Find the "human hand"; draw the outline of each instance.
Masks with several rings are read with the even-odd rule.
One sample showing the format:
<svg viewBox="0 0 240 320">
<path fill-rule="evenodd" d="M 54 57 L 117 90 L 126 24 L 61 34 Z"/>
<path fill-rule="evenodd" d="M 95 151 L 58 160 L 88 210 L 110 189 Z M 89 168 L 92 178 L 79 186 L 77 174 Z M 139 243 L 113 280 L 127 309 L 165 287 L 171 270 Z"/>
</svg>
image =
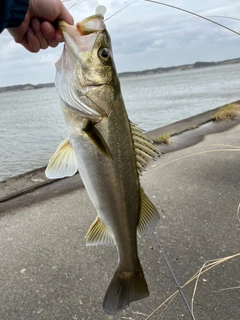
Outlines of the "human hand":
<svg viewBox="0 0 240 320">
<path fill-rule="evenodd" d="M 16 43 L 22 44 L 28 51 L 33 52 L 37 52 L 41 49 L 45 49 L 49 47 L 56 47 L 58 43 L 63 41 L 63 37 L 61 33 L 57 30 L 55 30 L 52 24 L 55 20 L 61 20 L 65 21 L 70 24 L 73 24 L 73 18 L 64 6 L 60 0 L 29 0 L 29 7 L 23 22 L 19 27 L 15 28 L 9 28 L 8 31 L 13 37 Z"/>
</svg>

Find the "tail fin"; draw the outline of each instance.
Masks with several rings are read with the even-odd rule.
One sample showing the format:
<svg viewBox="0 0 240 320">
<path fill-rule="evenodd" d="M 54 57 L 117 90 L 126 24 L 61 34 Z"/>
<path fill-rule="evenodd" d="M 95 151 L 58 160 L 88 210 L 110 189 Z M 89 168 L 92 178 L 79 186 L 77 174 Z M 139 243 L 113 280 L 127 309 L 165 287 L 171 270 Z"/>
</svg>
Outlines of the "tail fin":
<svg viewBox="0 0 240 320">
<path fill-rule="evenodd" d="M 149 296 L 148 288 L 140 263 L 138 269 L 133 272 L 126 272 L 118 269 L 114 275 L 112 280 L 105 295 L 103 305 L 104 311 L 110 314 L 114 313 L 129 306 L 130 302 L 142 299 Z"/>
</svg>

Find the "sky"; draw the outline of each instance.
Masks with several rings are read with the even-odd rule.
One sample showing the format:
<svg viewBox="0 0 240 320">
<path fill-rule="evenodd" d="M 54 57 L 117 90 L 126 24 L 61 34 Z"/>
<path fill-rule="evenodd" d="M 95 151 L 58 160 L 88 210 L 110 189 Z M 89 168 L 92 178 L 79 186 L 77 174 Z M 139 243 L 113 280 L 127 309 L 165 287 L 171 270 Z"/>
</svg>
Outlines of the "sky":
<svg viewBox="0 0 240 320">
<path fill-rule="evenodd" d="M 133 1 L 109 0 L 72 0 L 63 2 L 77 22 L 95 13 L 95 8 L 100 4 L 108 8 L 104 18 L 110 17 L 106 22 L 106 26 L 111 36 L 115 63 L 118 72 L 133 71 L 195 63 L 197 61 L 218 61 L 240 57 L 240 36 L 204 20 L 178 10 L 142 0 L 138 0 L 123 10 L 118 11 Z M 5 29 L 0 36 L 0 87 L 30 83 L 34 84 L 54 82 L 55 74 L 55 63 L 61 55 L 63 44 L 59 44 L 57 48 L 49 48 L 36 53 L 31 53 L 15 42 Z M 240 32 L 240 21 L 231 18 L 240 18 L 240 0 L 169 0 L 165 3 L 186 9 L 214 20 Z"/>
</svg>

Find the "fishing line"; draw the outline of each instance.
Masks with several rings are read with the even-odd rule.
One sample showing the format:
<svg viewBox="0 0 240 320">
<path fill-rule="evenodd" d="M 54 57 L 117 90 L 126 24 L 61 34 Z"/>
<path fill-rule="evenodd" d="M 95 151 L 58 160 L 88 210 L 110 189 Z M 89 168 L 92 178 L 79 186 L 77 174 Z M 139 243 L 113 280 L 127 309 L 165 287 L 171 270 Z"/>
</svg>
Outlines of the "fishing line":
<svg viewBox="0 0 240 320">
<path fill-rule="evenodd" d="M 192 320 L 195 320 L 195 318 L 188 303 L 184 294 L 182 290 L 182 287 L 180 286 L 174 273 L 166 256 L 164 252 L 163 247 L 162 245 L 153 232 L 153 236 L 158 247 L 160 252 L 161 253 L 168 268 L 177 287 L 180 293 L 188 311 L 190 315 Z"/>
<path fill-rule="evenodd" d="M 157 1 L 151 0 L 146 0 L 144 1 L 155 3 L 172 8 L 182 11 L 195 16 L 202 19 L 206 20 L 210 22 L 226 29 L 238 35 L 240 35 L 240 33 L 219 23 L 217 22 L 200 15 L 185 9 L 168 4 Z"/>
<path fill-rule="evenodd" d="M 222 18 L 236 20 L 240 21 L 240 19 L 238 18 L 226 16 L 208 16 L 211 17 L 216 18 L 216 17 L 218 18 Z"/>
<path fill-rule="evenodd" d="M 111 18 L 126 8 L 132 4 L 138 1 L 139 0 L 135 0 L 131 2 L 122 8 L 120 9 L 116 12 L 107 18 L 103 20 L 105 21 L 109 20 Z"/>
</svg>

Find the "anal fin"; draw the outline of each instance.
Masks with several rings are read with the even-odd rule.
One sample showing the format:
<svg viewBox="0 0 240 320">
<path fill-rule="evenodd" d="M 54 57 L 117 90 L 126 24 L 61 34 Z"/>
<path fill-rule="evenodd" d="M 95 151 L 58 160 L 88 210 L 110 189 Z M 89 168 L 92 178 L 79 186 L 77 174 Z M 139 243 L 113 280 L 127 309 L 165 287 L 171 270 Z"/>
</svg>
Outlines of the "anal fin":
<svg viewBox="0 0 240 320">
<path fill-rule="evenodd" d="M 98 216 L 90 227 L 85 237 L 86 239 L 86 244 L 87 246 L 102 245 L 114 245 L 114 242 L 112 237 L 109 233 L 105 226 L 102 222 Z"/>
<path fill-rule="evenodd" d="M 137 233 L 139 237 L 141 237 L 153 231 L 158 223 L 160 219 L 159 213 L 157 209 L 144 192 L 142 188 L 140 188 L 140 207 L 141 209 L 139 218 L 139 222 L 137 228 Z"/>
</svg>

